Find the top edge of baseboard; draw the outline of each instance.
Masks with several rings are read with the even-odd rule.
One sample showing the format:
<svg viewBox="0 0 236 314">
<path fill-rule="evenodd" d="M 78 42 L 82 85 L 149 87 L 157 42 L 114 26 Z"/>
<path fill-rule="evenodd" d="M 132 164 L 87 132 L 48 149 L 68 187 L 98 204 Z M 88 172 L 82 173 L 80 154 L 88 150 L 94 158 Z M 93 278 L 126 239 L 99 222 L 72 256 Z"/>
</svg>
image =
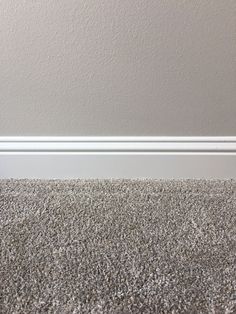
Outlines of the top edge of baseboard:
<svg viewBox="0 0 236 314">
<path fill-rule="evenodd" d="M 42 152 L 55 153 L 73 153 L 71 152 L 82 153 L 86 152 L 91 153 L 164 153 L 162 152 L 185 153 L 236 153 L 236 137 L 187 137 L 177 137 L 162 136 L 154 137 L 139 136 L 133 137 L 128 136 L 118 137 L 111 136 L 97 137 L 60 137 L 62 136 L 55 137 L 21 136 L 19 137 L 0 137 L 0 153 L 13 152 L 21 153 L 28 152 L 33 152 L 38 153 Z"/>
<path fill-rule="evenodd" d="M 0 142 L 236 142 L 236 136 L 0 136 Z"/>
</svg>

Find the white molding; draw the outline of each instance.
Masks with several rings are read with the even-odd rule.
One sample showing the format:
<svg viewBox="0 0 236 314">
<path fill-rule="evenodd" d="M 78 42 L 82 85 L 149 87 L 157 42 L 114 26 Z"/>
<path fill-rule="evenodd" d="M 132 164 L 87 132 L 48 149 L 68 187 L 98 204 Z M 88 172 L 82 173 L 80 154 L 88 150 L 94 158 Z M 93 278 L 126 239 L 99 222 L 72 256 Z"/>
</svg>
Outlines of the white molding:
<svg viewBox="0 0 236 314">
<path fill-rule="evenodd" d="M 0 137 L 0 152 L 71 152 L 134 152 L 184 152 L 188 153 L 193 152 L 205 153 L 210 152 L 236 152 L 236 137 Z"/>
<path fill-rule="evenodd" d="M 208 179 L 215 178 L 236 178 L 236 137 L 163 137 L 136 137 L 132 136 L 122 137 L 44 137 L 40 136 L 8 137 L 0 137 L 0 178 L 40 178 L 44 179 L 97 178 L 152 178 L 160 179 L 204 178 Z"/>
</svg>

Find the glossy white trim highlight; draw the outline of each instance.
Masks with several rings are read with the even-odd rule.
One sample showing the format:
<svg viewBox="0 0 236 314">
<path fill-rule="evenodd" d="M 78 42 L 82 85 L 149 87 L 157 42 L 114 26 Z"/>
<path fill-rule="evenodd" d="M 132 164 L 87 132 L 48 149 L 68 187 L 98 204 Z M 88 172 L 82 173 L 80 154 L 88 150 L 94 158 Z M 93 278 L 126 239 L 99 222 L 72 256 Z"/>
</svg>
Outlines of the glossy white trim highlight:
<svg viewBox="0 0 236 314">
<path fill-rule="evenodd" d="M 0 152 L 71 152 L 140 152 L 210 152 L 236 152 L 236 137 L 0 137 Z"/>
</svg>

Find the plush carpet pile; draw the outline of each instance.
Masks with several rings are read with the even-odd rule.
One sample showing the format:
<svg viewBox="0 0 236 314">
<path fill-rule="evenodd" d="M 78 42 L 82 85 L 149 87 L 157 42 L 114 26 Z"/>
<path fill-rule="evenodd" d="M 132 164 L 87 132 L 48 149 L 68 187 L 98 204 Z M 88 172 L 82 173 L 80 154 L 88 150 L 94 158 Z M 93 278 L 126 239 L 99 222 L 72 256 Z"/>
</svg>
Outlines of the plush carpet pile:
<svg viewBox="0 0 236 314">
<path fill-rule="evenodd" d="M 92 180 L 88 181 L 76 180 L 69 181 L 11 180 L 1 180 L 0 188 L 0 313 L 162 313 L 236 313 L 236 182 L 231 180 L 227 181 L 211 181 L 195 180 L 173 181 L 137 180 Z"/>
</svg>

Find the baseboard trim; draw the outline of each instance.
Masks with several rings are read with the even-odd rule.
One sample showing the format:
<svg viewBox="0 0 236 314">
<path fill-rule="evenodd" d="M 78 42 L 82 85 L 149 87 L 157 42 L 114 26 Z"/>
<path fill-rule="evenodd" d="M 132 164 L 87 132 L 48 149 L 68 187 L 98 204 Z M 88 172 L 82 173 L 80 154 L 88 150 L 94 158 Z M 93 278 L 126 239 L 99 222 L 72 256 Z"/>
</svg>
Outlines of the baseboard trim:
<svg viewBox="0 0 236 314">
<path fill-rule="evenodd" d="M 0 178 L 20 178 L 61 179 L 80 178 L 84 179 L 97 178 L 127 178 L 182 179 L 186 178 L 225 179 L 236 178 L 236 137 L 138 137 L 36 137 L 27 136 L 23 137 L 0 137 Z"/>
<path fill-rule="evenodd" d="M 204 153 L 212 152 L 210 153 L 236 152 L 236 137 L 0 137 L 0 152 L 53 152 L 57 153 L 61 152 L 65 153 L 72 152 L 97 152 L 95 153 L 112 152 L 116 153 L 121 152 L 127 153 L 129 152 L 146 153 L 155 152 L 153 153 L 169 152 L 180 153 L 184 152 L 189 153 L 193 152 Z"/>
</svg>

